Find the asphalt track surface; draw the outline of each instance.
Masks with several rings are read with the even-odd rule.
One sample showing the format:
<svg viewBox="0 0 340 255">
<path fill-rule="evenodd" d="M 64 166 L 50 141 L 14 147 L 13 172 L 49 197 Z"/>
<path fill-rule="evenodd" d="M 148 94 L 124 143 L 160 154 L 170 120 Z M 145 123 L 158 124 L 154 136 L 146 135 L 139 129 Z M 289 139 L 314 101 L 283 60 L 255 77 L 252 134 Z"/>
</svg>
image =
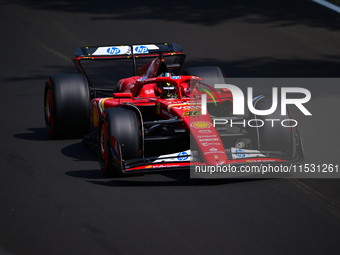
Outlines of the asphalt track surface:
<svg viewBox="0 0 340 255">
<path fill-rule="evenodd" d="M 154 1 L 128 1 L 117 3 L 110 1 L 29 1 L 0 1 L 0 47 L 1 51 L 0 92 L 1 115 L 0 132 L 0 254 L 340 254 L 340 181 L 336 179 L 207 180 L 190 180 L 188 172 L 164 173 L 107 180 L 101 175 L 95 154 L 81 144 L 81 140 L 50 140 L 44 127 L 43 108 L 43 91 L 45 81 L 50 74 L 76 71 L 70 59 L 74 49 L 80 46 L 169 41 L 181 44 L 187 54 L 186 66 L 219 65 L 228 77 L 340 77 L 340 14 L 307 0 L 293 1 L 209 1 L 193 1 L 189 3 L 178 1 L 156 5 Z M 312 100 L 307 106 L 314 116 L 302 118 L 300 128 L 305 143 L 306 161 L 313 163 L 339 163 L 339 87 L 325 85 L 308 88 L 312 91 Z"/>
</svg>

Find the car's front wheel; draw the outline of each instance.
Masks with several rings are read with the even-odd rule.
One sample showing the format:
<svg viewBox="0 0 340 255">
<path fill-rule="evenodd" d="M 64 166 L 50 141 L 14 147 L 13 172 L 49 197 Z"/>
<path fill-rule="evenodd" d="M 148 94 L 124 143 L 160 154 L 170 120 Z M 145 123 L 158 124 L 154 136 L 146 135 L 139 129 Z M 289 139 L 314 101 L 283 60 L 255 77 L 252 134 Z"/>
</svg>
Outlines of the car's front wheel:
<svg viewBox="0 0 340 255">
<path fill-rule="evenodd" d="M 135 111 L 131 109 L 123 107 L 118 107 L 114 108 L 110 108 L 104 111 L 101 117 L 99 128 L 99 142 L 98 151 L 99 161 L 102 172 L 108 176 L 117 176 L 121 175 L 122 161 L 125 160 L 137 158 L 141 156 L 142 150 L 142 134 L 141 123 Z"/>
</svg>

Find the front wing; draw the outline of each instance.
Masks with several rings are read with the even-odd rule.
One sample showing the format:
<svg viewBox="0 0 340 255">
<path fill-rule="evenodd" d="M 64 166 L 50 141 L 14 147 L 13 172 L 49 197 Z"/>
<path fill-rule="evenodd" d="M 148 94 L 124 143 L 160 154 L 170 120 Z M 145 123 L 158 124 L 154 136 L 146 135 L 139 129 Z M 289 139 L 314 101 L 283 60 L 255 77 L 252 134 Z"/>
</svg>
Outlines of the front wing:
<svg viewBox="0 0 340 255">
<path fill-rule="evenodd" d="M 163 155 L 158 157 L 141 158 L 128 160 L 122 162 L 122 172 L 126 174 L 139 173 L 148 173 L 162 171 L 187 170 L 196 166 L 207 166 L 207 164 L 200 161 L 199 158 L 199 152 L 188 150 L 186 151 Z M 258 157 L 251 157 L 251 152 L 248 151 L 245 158 L 233 159 L 233 153 L 238 153 L 229 149 L 226 153 L 230 159 L 224 166 L 231 166 L 238 169 L 245 165 L 250 166 L 261 166 L 267 164 L 274 166 L 276 165 L 285 166 L 297 165 L 304 162 L 304 156 L 303 145 L 302 142 L 296 147 L 297 153 L 297 157 L 291 160 L 286 160 L 268 156 L 266 157 L 267 152 L 261 151 L 255 151 L 252 153 Z M 259 153 L 264 156 L 259 157 Z"/>
</svg>

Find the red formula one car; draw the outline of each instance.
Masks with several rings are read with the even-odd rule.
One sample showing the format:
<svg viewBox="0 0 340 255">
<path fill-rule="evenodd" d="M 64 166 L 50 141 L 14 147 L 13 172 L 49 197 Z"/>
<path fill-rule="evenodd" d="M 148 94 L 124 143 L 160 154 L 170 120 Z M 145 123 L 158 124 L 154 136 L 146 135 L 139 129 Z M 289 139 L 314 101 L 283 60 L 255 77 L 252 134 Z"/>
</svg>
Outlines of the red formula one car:
<svg viewBox="0 0 340 255">
<path fill-rule="evenodd" d="M 284 163 L 297 163 L 303 161 L 303 151 L 300 137 L 295 127 L 290 128 L 276 127 L 246 127 L 235 124 L 231 126 L 224 125 L 214 126 L 214 119 L 223 117 L 232 120 L 241 119 L 232 115 L 232 94 L 228 89 L 214 90 L 213 83 L 225 83 L 221 69 L 214 66 L 189 68 L 180 73 L 185 57 L 180 45 L 172 43 L 87 47 L 76 49 L 74 63 L 80 73 L 52 75 L 46 82 L 44 103 L 46 126 L 50 135 L 55 138 L 79 136 L 85 136 L 84 141 L 97 150 L 101 169 L 107 175 L 118 175 L 124 173 L 147 172 L 188 168 L 194 165 L 231 165 L 258 164 L 263 162 Z M 97 88 L 83 67 L 85 62 L 101 63 L 111 59 L 118 64 L 114 69 L 98 68 L 107 73 L 113 73 L 118 77 L 115 83 L 110 80 L 105 87 Z M 202 114 L 201 99 L 205 93 L 208 114 Z M 256 100 L 259 109 L 268 107 L 265 99 L 260 97 Z M 252 116 L 248 114 L 247 118 L 260 119 L 260 116 Z M 133 71 L 133 75 L 124 74 L 125 70 Z M 281 119 L 285 117 L 277 115 L 274 119 Z"/>
</svg>

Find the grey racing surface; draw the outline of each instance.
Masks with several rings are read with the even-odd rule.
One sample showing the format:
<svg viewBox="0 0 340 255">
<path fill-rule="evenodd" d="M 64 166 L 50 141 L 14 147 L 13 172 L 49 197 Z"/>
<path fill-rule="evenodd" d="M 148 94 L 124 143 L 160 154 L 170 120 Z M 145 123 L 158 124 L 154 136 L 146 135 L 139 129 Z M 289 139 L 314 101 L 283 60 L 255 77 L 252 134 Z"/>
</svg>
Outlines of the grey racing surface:
<svg viewBox="0 0 340 255">
<path fill-rule="evenodd" d="M 76 71 L 71 60 L 74 49 L 82 46 L 153 42 L 174 42 L 180 44 L 187 54 L 186 66 L 219 65 L 228 77 L 301 77 L 324 78 L 340 76 L 340 14 L 307 0 L 265 1 L 173 1 L 169 2 L 141 1 L 54 1 L 26 0 L 8 1 L 0 0 L 0 47 L 1 51 L 0 92 L 1 119 L 0 130 L 0 254 L 340 254 L 340 181 L 336 179 L 288 179 L 202 180 L 189 179 L 189 172 L 172 172 L 108 179 L 101 174 L 96 155 L 81 143 L 81 139 L 51 140 L 45 128 L 43 109 L 44 84 L 49 75 Z M 306 162 L 339 164 L 339 103 L 340 87 L 330 87 L 326 85 L 310 88 L 313 97 L 306 107 L 313 113 L 313 117 L 296 116 L 301 121 L 299 128 L 305 144 Z"/>
</svg>

